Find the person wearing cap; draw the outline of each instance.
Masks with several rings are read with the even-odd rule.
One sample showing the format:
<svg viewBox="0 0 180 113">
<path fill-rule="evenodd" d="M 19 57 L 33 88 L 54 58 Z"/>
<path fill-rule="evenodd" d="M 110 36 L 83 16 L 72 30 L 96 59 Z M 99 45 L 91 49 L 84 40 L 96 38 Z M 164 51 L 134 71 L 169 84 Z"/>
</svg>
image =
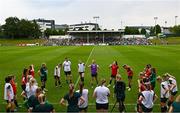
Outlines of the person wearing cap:
<svg viewBox="0 0 180 113">
<path fill-rule="evenodd" d="M 60 79 L 61 73 L 61 64 L 57 64 L 59 65 L 55 66 L 54 73 L 55 85 L 57 88 L 59 83 L 60 88 L 61 86 L 62 88 Z"/>
<path fill-rule="evenodd" d="M 104 79 L 101 80 L 101 85 L 95 88 L 93 95 L 94 98 L 96 98 L 96 108 L 97 112 L 108 112 L 109 103 L 108 98 L 109 96 L 110 98 L 110 90 L 105 86 L 106 82 L 106 80 Z"/>
<path fill-rule="evenodd" d="M 125 64 L 124 66 L 123 64 L 123 68 L 127 71 L 128 79 L 128 87 L 127 88 L 129 92 L 131 89 L 132 80 L 133 76 L 133 71 L 131 67 Z"/>
<path fill-rule="evenodd" d="M 116 100 L 119 104 L 119 111 L 121 112 L 125 110 L 125 106 L 124 103 L 125 99 L 125 95 L 126 85 L 124 81 L 123 82 L 121 76 L 119 73 L 116 77 L 116 82 L 114 90 L 114 94 L 116 95 Z"/>
<path fill-rule="evenodd" d="M 145 112 L 152 112 L 154 104 L 154 103 L 158 97 L 157 96 L 153 90 L 151 90 L 151 87 L 150 82 L 146 82 L 145 84 L 146 90 L 141 92 L 141 94 L 138 100 L 138 101 L 141 106 L 142 111 Z"/>
</svg>

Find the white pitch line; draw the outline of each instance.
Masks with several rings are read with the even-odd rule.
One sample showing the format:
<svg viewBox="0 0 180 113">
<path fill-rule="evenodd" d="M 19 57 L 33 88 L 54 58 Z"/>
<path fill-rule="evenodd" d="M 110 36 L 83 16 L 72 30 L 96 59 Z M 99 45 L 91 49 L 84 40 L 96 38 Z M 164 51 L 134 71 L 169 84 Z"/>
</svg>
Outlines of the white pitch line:
<svg viewBox="0 0 180 113">
<path fill-rule="evenodd" d="M 95 47 L 94 46 L 90 53 L 86 62 L 85 64 L 86 66 L 93 52 Z M 79 76 L 75 84 L 75 89 L 80 79 L 80 76 Z"/>
</svg>

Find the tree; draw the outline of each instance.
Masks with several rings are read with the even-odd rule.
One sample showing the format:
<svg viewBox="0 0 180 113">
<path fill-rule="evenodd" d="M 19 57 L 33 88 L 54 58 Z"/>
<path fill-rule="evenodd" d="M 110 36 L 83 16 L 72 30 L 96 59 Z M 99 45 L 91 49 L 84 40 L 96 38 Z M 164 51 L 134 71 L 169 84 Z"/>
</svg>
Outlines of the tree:
<svg viewBox="0 0 180 113">
<path fill-rule="evenodd" d="M 10 17 L 5 20 L 6 23 L 1 27 L 5 30 L 3 31 L 6 36 L 10 38 L 14 38 L 18 37 L 19 30 L 18 29 L 18 24 L 20 20 L 16 17 Z"/>
<path fill-rule="evenodd" d="M 177 25 L 171 28 L 171 32 L 175 33 L 173 34 L 178 34 L 179 36 L 180 32 L 180 25 Z"/>
<path fill-rule="evenodd" d="M 142 28 L 141 30 L 141 34 L 146 35 L 146 29 Z"/>
<path fill-rule="evenodd" d="M 154 28 L 155 33 L 153 34 L 157 34 L 156 35 L 160 33 L 161 33 L 161 29 L 160 25 L 157 24 Z"/>
<path fill-rule="evenodd" d="M 154 27 L 151 27 L 150 30 L 150 34 L 151 36 L 155 34 L 154 29 Z"/>
<path fill-rule="evenodd" d="M 139 34 L 139 32 L 138 28 L 131 28 L 126 26 L 125 30 L 125 34 L 128 35 L 132 35 Z"/>
</svg>

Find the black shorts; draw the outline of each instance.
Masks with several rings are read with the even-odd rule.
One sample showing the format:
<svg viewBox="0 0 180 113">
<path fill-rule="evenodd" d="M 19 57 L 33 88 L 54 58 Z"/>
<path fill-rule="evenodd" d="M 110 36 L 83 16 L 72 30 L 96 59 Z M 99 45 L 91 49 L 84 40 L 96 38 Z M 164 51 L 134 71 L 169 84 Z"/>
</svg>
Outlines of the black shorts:
<svg viewBox="0 0 180 113">
<path fill-rule="evenodd" d="M 71 75 L 71 71 L 64 71 L 65 75 L 68 76 L 66 75 Z"/>
<path fill-rule="evenodd" d="M 80 113 L 82 111 L 83 111 L 87 112 L 88 106 L 84 108 L 79 108 Z"/>
<path fill-rule="evenodd" d="M 93 74 L 90 75 L 93 77 L 97 77 L 97 73 Z"/>
<path fill-rule="evenodd" d="M 112 76 L 110 77 L 115 79 L 116 77 L 116 75 L 110 75 Z"/>
<path fill-rule="evenodd" d="M 59 79 L 61 77 L 57 76 L 54 76 L 55 79 Z"/>
<path fill-rule="evenodd" d="M 96 103 L 96 110 L 103 109 L 108 110 L 109 103 L 106 104 L 102 104 Z"/>
<path fill-rule="evenodd" d="M 134 77 L 132 76 L 128 76 L 128 79 L 132 79 Z"/>
<path fill-rule="evenodd" d="M 166 103 L 168 99 L 169 98 L 160 98 L 160 101 L 164 103 Z"/>
<path fill-rule="evenodd" d="M 142 111 L 145 112 L 152 112 L 153 108 L 146 108 L 142 103 L 141 105 Z"/>
<path fill-rule="evenodd" d="M 41 82 L 46 82 L 47 81 L 47 77 L 41 77 Z"/>
<path fill-rule="evenodd" d="M 80 76 L 81 75 L 85 72 L 79 72 Z"/>
<path fill-rule="evenodd" d="M 176 95 L 178 91 L 174 91 L 176 92 L 171 92 L 171 95 L 175 96 Z"/>
</svg>

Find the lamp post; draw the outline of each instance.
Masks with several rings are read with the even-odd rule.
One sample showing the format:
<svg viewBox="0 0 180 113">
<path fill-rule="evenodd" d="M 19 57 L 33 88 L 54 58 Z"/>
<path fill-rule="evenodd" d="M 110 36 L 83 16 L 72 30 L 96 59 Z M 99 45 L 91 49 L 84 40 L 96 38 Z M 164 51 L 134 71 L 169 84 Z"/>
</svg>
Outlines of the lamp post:
<svg viewBox="0 0 180 113">
<path fill-rule="evenodd" d="M 155 25 L 155 36 L 156 34 L 156 26 L 158 17 L 154 17 Z"/>
<path fill-rule="evenodd" d="M 167 21 L 165 21 L 165 27 L 167 27 Z"/>
<path fill-rule="evenodd" d="M 94 16 L 93 19 L 95 19 L 96 23 L 96 27 L 95 25 L 96 29 L 97 32 L 97 26 L 98 28 L 97 23 L 97 19 L 101 18 L 98 16 Z"/>
<path fill-rule="evenodd" d="M 175 16 L 175 27 L 177 24 L 177 20 L 178 16 Z"/>
</svg>

